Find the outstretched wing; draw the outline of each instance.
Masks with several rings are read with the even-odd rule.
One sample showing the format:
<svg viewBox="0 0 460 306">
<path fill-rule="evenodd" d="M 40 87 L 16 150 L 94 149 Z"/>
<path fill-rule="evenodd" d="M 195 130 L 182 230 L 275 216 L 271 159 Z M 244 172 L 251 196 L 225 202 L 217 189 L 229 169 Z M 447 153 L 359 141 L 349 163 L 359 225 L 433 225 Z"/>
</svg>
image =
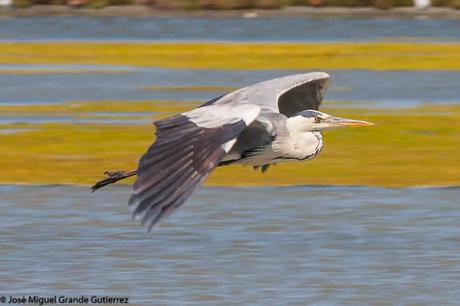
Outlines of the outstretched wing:
<svg viewBox="0 0 460 306">
<path fill-rule="evenodd" d="M 323 98 L 324 93 L 327 89 L 330 77 L 327 73 L 321 72 L 314 72 L 310 73 L 298 74 L 273 79 L 255 84 L 235 91 L 227 94 L 217 99 L 210 100 L 206 105 L 212 104 L 219 105 L 241 101 L 238 103 L 246 103 L 258 105 L 262 107 L 262 111 L 265 111 L 284 114 L 289 117 L 303 110 L 318 110 Z"/>
<path fill-rule="evenodd" d="M 292 76 L 279 79 L 284 84 L 279 92 L 277 102 L 279 112 L 289 117 L 299 112 L 306 110 L 318 110 L 328 86 L 330 78 L 328 74 L 319 72 L 314 73 Z"/>
<path fill-rule="evenodd" d="M 134 207 L 133 216 L 142 218 L 142 224 L 149 223 L 149 231 L 163 217 L 178 208 L 206 178 L 209 174 L 220 162 L 226 153 L 230 151 L 238 136 L 258 115 L 260 111 L 260 106 L 248 104 L 237 105 L 227 104 L 225 105 L 210 105 L 155 122 L 157 139 L 140 160 L 137 172 L 138 177 L 133 187 L 133 191 L 129 204 Z"/>
</svg>

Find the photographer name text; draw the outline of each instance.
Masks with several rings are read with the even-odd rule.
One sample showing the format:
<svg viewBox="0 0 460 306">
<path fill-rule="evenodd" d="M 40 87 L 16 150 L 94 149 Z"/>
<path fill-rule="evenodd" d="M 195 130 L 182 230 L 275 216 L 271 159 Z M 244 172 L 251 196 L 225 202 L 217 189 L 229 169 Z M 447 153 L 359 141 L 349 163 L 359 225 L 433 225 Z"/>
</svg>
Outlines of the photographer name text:
<svg viewBox="0 0 460 306">
<path fill-rule="evenodd" d="M 0 296 L 0 303 L 5 304 L 24 304 L 28 305 L 32 304 L 37 305 L 64 304 L 129 304 L 129 297 L 102 296 L 95 296 L 97 295 L 89 296 L 82 295 L 80 296 L 63 296 L 65 295 L 57 296 L 41 296 L 31 295 L 15 296 L 12 295 L 8 296 Z"/>
</svg>

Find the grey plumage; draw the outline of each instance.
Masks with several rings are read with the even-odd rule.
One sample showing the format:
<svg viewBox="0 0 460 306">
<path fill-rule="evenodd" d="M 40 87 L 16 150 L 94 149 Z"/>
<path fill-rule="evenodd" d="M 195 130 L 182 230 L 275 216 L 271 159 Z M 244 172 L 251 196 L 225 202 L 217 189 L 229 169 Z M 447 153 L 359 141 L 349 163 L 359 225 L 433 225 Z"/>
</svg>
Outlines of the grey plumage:
<svg viewBox="0 0 460 306">
<path fill-rule="evenodd" d="M 319 131 L 326 128 L 347 125 L 370 125 L 366 122 L 333 117 L 318 111 L 329 82 L 329 75 L 322 72 L 315 72 L 288 76 L 263 82 L 234 91 L 209 101 L 197 109 L 155 122 L 157 139 L 140 160 L 137 172 L 137 177 L 129 203 L 133 208 L 133 216 L 141 219 L 142 224 L 149 224 L 149 230 L 166 215 L 170 213 L 185 202 L 197 186 L 201 184 L 215 167 L 233 164 L 249 165 L 264 172 L 273 164 L 281 162 L 307 160 L 315 157 L 321 150 L 323 143 L 322 137 Z M 104 186 L 118 179 L 109 177 L 95 185 L 94 189 Z"/>
<path fill-rule="evenodd" d="M 236 140 L 228 156 L 248 154 L 256 156 L 272 143 L 276 135 L 287 134 L 285 123 L 287 117 L 305 109 L 318 109 L 329 77 L 326 73 L 312 73 L 285 77 L 264 82 L 238 90 L 205 103 L 201 108 L 215 107 L 213 111 L 216 115 L 222 107 L 231 112 L 235 110 L 235 105 L 248 104 L 255 105 L 260 107 L 257 117 L 246 125 L 243 119 L 236 113 L 234 123 L 218 125 L 222 121 L 219 114 L 216 119 L 219 123 L 203 118 L 203 114 L 195 114 L 193 110 L 189 114 L 176 116 L 155 122 L 157 139 L 140 161 L 137 173 L 138 177 L 133 187 L 133 194 L 130 199 L 130 205 L 134 207 L 134 217 L 142 216 L 142 223 L 149 223 L 150 228 L 164 216 L 180 206 L 198 185 L 202 183 L 215 166 L 219 165 L 226 155 L 223 145 L 232 139 Z M 261 164 L 262 173 L 267 170 L 269 164 Z"/>
</svg>

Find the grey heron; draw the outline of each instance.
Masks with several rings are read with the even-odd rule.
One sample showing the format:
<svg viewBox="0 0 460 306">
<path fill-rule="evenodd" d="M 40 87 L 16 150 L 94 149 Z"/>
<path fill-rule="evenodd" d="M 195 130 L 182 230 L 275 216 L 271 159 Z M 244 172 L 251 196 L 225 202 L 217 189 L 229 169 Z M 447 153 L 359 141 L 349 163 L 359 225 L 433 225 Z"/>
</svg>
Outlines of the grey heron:
<svg viewBox="0 0 460 306">
<path fill-rule="evenodd" d="M 314 72 L 286 76 L 258 83 L 226 94 L 211 100 L 197 108 L 171 117 L 154 122 L 156 129 L 156 140 L 141 158 L 137 170 L 129 172 L 120 171 L 107 173 L 109 177 L 93 185 L 92 191 L 125 178 L 137 175 L 129 202 L 133 209 L 133 217 L 141 219 L 142 225 L 147 224 L 149 230 L 163 218 L 183 204 L 192 193 L 207 177 L 215 167 L 234 164 L 247 165 L 266 171 L 269 166 L 275 163 L 310 160 L 319 154 L 323 146 L 322 130 L 339 127 L 373 125 L 369 122 L 335 117 L 318 110 L 329 82 L 329 74 L 322 72 Z"/>
</svg>

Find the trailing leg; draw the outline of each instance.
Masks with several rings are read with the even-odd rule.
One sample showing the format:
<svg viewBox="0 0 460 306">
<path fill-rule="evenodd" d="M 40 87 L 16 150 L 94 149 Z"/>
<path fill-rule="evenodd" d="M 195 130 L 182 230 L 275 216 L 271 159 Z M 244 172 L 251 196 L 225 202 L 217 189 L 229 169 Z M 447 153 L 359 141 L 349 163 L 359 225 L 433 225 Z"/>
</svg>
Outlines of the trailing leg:
<svg viewBox="0 0 460 306">
<path fill-rule="evenodd" d="M 91 192 L 93 192 L 100 188 L 114 183 L 120 180 L 122 180 L 135 175 L 137 174 L 137 170 L 136 170 L 128 172 L 124 171 L 106 171 L 104 174 L 108 177 L 104 179 L 99 181 L 94 185 L 91 188 Z"/>
</svg>

